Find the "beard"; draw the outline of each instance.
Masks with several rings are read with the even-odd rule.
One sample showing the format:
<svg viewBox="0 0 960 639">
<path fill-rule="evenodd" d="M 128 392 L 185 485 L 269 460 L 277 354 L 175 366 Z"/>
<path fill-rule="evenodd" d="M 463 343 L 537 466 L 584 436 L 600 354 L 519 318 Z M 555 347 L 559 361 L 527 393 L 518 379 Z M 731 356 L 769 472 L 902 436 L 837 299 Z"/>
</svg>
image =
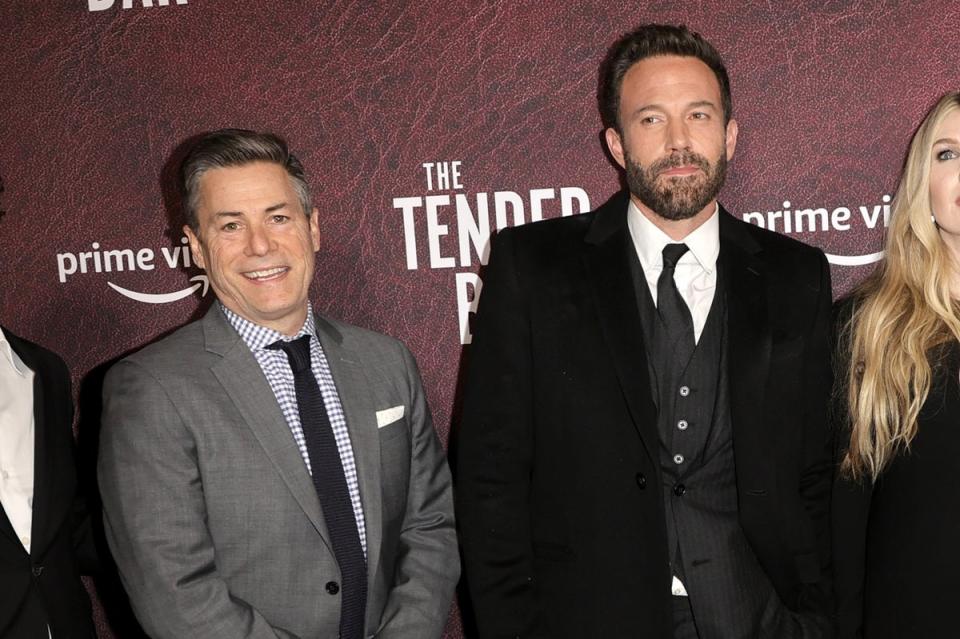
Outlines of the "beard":
<svg viewBox="0 0 960 639">
<path fill-rule="evenodd" d="M 626 180 L 630 192 L 659 216 L 667 220 L 676 221 L 692 218 L 717 196 L 725 180 L 727 164 L 726 155 L 723 151 L 713 165 L 704 157 L 691 151 L 685 151 L 658 160 L 645 168 L 633 160 L 629 155 L 625 155 Z M 703 175 L 694 174 L 687 176 L 668 177 L 658 184 L 658 177 L 661 172 L 677 167 L 688 165 L 697 166 L 703 171 Z"/>
</svg>

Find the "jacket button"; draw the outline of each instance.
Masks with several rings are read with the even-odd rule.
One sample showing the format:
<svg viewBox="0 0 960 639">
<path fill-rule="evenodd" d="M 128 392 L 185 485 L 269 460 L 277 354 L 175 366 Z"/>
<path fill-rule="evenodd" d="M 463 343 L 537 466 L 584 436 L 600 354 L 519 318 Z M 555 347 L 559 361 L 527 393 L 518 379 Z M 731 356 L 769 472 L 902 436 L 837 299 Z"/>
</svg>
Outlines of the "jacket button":
<svg viewBox="0 0 960 639">
<path fill-rule="evenodd" d="M 638 472 L 635 477 L 636 483 L 640 489 L 645 489 L 647 481 L 643 473 Z"/>
<path fill-rule="evenodd" d="M 43 566 L 41 565 L 34 565 L 32 568 L 32 573 L 34 577 L 40 577 L 43 571 Z"/>
<path fill-rule="evenodd" d="M 325 586 L 326 591 L 331 595 L 335 595 L 339 592 L 340 588 L 337 582 L 333 581 L 328 581 Z"/>
<path fill-rule="evenodd" d="M 685 487 L 682 483 L 674 486 L 673 491 L 676 496 L 680 497 L 684 495 L 686 491 Z"/>
</svg>

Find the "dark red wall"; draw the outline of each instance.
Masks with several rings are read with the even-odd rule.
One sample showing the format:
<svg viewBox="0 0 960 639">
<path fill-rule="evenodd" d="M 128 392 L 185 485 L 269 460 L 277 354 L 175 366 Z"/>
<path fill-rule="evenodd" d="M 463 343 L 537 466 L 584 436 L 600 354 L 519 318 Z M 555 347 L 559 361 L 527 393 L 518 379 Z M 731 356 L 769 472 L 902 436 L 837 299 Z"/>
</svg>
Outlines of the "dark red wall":
<svg viewBox="0 0 960 639">
<path fill-rule="evenodd" d="M 71 367 L 81 403 L 80 439 L 89 451 L 96 417 L 95 384 L 102 365 L 195 317 L 205 302 L 197 294 L 166 304 L 148 304 L 123 297 L 107 283 L 142 293 L 170 293 L 189 287 L 196 270 L 167 267 L 160 250 L 182 246 L 168 178 L 178 144 L 199 131 L 230 126 L 272 130 L 288 138 L 309 171 L 320 213 L 323 241 L 312 298 L 318 310 L 402 338 L 419 359 L 440 436 L 447 441 L 455 405 L 461 349 L 455 274 L 478 272 L 476 255 L 461 264 L 455 195 L 462 194 L 476 211 L 478 194 L 488 193 L 491 219 L 496 191 L 516 192 L 530 215 L 530 190 L 580 187 L 595 207 L 619 186 L 600 143 L 601 127 L 595 104 L 596 66 L 614 37 L 643 21 L 683 22 L 707 36 L 726 57 L 741 136 L 722 201 L 735 214 L 802 209 L 850 209 L 849 229 L 791 233 L 841 259 L 880 251 L 883 224 L 869 228 L 858 207 L 871 215 L 893 191 L 908 138 L 929 105 L 943 92 L 957 88 L 960 48 L 954 45 L 960 9 L 956 2 L 803 2 L 797 3 L 657 2 L 335 1 L 169 0 L 169 6 L 143 7 L 143 0 L 92 11 L 110 0 L 5 0 L 0 6 L 0 170 L 5 186 L 0 223 L 0 321 L 62 354 Z M 102 251 L 152 249 L 155 269 L 66 275 L 61 283 L 57 266 L 96 243 Z M 418 268 L 409 270 L 403 214 L 394 199 L 448 194 L 451 204 L 437 210 L 439 256 L 457 258 L 455 267 L 431 268 L 427 213 L 419 207 L 412 218 Z M 428 189 L 423 162 L 459 161 L 461 189 Z M 848 291 L 871 266 L 834 266 L 835 295 Z M 122 636 L 97 607 L 101 637 Z M 462 637 L 459 615 L 454 612 L 447 637 Z M 547 199 L 543 216 L 559 216 L 560 201 Z"/>
</svg>

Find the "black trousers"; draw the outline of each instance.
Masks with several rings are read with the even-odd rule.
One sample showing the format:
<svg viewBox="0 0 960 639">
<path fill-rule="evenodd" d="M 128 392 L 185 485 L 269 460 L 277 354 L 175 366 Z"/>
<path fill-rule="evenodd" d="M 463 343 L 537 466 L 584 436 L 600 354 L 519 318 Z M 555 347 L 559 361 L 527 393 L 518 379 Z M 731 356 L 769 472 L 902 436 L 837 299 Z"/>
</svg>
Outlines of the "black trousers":
<svg viewBox="0 0 960 639">
<path fill-rule="evenodd" d="M 672 596 L 673 604 L 674 632 L 674 639 L 699 639 L 699 635 L 697 631 L 690 602 L 689 597 L 677 596 Z"/>
</svg>

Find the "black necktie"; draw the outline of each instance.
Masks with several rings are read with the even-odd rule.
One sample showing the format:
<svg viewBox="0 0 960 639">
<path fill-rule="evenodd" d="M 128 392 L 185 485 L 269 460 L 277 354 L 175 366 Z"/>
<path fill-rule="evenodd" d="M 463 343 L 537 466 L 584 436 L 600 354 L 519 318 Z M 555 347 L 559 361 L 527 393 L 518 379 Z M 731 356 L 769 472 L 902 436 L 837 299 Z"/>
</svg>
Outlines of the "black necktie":
<svg viewBox="0 0 960 639">
<path fill-rule="evenodd" d="M 695 342 L 692 317 L 689 309 L 676 286 L 674 279 L 675 267 L 680 258 L 689 250 L 685 244 L 667 244 L 662 250 L 663 268 L 657 282 L 657 307 L 660 317 L 669 337 L 671 345 L 679 350 L 679 354 L 691 352 L 695 346 Z"/>
<path fill-rule="evenodd" d="M 336 441 L 320 390 L 311 368 L 310 335 L 305 335 L 293 341 L 277 341 L 267 348 L 285 351 L 294 375 L 296 396 L 302 428 L 312 471 L 312 478 L 320 503 L 342 579 L 341 595 L 340 639 L 363 639 L 365 610 L 367 591 L 366 562 L 363 552 L 347 483 Z M 335 594 L 336 583 L 327 584 L 327 592 Z"/>
</svg>

